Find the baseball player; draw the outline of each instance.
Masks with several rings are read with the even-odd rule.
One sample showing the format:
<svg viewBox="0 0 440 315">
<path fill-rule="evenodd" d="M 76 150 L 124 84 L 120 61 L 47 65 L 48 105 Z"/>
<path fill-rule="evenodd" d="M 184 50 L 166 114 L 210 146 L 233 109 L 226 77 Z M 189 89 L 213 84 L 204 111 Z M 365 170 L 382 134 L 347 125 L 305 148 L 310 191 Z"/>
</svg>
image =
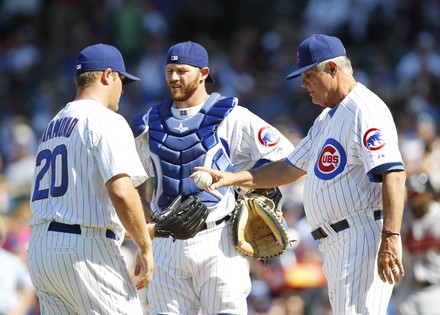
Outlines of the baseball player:
<svg viewBox="0 0 440 315">
<path fill-rule="evenodd" d="M 148 288 L 148 310 L 150 314 L 169 314 L 192 315 L 200 311 L 204 314 L 247 314 L 246 298 L 251 289 L 248 260 L 234 248 L 231 238 L 231 213 L 235 207 L 235 192 L 230 188 L 219 189 L 220 199 L 196 186 L 189 177 L 196 165 L 203 165 L 222 170 L 242 170 L 283 158 L 293 149 L 293 145 L 272 126 L 243 107 L 238 105 L 238 99 L 234 97 L 225 97 L 217 93 L 208 94 L 204 82 L 213 82 L 208 65 L 208 54 L 204 47 L 194 42 L 181 42 L 169 48 L 166 58 L 166 80 L 170 93 L 170 97 L 133 120 L 131 124 L 135 137 L 138 152 L 149 175 L 156 180 L 152 194 L 150 206 L 152 212 L 162 211 L 179 194 L 195 195 L 207 205 L 210 212 L 204 229 L 193 238 L 184 241 L 159 238 L 153 239 L 153 253 L 156 267 L 152 282 Z M 144 187 L 140 187 L 141 194 L 145 194 Z"/>
<path fill-rule="evenodd" d="M 136 290 L 144 287 L 151 281 L 153 268 L 152 247 L 149 228 L 145 222 L 141 202 L 135 187 L 146 180 L 147 176 L 138 157 L 130 128 L 124 118 L 116 113 L 124 84 L 140 79 L 126 72 L 123 59 L 119 51 L 114 46 L 99 44 L 86 47 L 77 57 L 75 82 L 77 87 L 76 99 L 65 106 L 49 123 L 39 141 L 34 180 L 31 196 L 31 208 L 33 215 L 30 221 L 32 231 L 28 251 L 29 264 L 32 280 L 39 298 L 41 314 L 142 314 L 142 307 Z M 125 228 L 139 248 L 136 261 L 135 274 L 140 276 L 135 288 L 120 249 Z"/>
<path fill-rule="evenodd" d="M 319 242 L 324 258 L 323 270 L 327 278 L 330 303 L 335 314 L 386 314 L 393 286 L 404 273 L 401 261 L 401 247 L 400 232 L 403 208 L 405 174 L 402 159 L 398 148 L 396 128 L 389 109 L 377 96 L 360 83 L 355 81 L 352 68 L 343 45 L 337 37 L 316 34 L 303 41 L 298 48 L 298 68 L 286 78 L 290 79 L 302 75 L 302 86 L 308 90 L 313 102 L 325 108 L 303 139 L 285 161 L 274 162 L 257 169 L 235 173 L 229 173 L 203 168 L 195 168 L 210 172 L 214 179 L 211 189 L 220 189 L 225 186 L 235 185 L 253 188 L 276 186 L 289 183 L 307 174 L 304 190 L 304 205 L 307 218 L 313 228 L 312 235 Z"/>
<path fill-rule="evenodd" d="M 432 188 L 431 182 L 427 173 L 418 173 L 409 177 L 407 183 L 407 204 L 408 208 L 406 220 L 407 226 L 403 234 L 403 262 L 407 273 L 401 284 L 397 287 L 396 294 L 392 296 L 396 297 L 396 307 L 399 315 L 434 315 L 439 313 L 440 281 L 440 204 L 436 198 L 437 196 L 436 191 Z"/>
</svg>

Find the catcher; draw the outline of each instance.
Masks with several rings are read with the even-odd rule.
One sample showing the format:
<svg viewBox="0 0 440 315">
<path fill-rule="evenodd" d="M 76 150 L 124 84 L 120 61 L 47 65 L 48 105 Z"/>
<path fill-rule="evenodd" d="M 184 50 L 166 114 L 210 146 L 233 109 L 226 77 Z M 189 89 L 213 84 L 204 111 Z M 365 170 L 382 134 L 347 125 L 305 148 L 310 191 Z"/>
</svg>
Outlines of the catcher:
<svg viewBox="0 0 440 315">
<path fill-rule="evenodd" d="M 156 234 L 166 236 L 153 238 L 153 253 L 155 264 L 153 279 L 148 288 L 148 314 L 247 314 L 247 297 L 251 288 L 249 259 L 233 246 L 232 225 L 233 214 L 236 207 L 236 197 L 234 189 L 226 187 L 212 193 L 200 188 L 190 176 L 196 166 L 203 166 L 218 170 L 238 170 L 256 167 L 265 162 L 283 159 L 293 150 L 293 144 L 274 127 L 239 104 L 237 97 L 225 96 L 213 91 L 208 92 L 205 82 L 213 82 L 208 63 L 208 53 L 204 47 L 194 42 L 181 42 L 170 47 L 166 56 L 164 74 L 170 95 L 160 103 L 148 108 L 131 122 L 132 129 L 139 154 L 149 177 L 155 177 L 148 206 L 154 214 L 152 218 L 156 223 Z M 201 221 L 197 222 L 198 213 L 190 214 L 195 207 L 202 211 Z M 175 210 L 187 205 L 187 210 L 174 215 Z M 205 205 L 209 214 L 205 219 L 206 209 L 199 202 Z M 148 194 L 141 186 L 140 193 Z"/>
</svg>

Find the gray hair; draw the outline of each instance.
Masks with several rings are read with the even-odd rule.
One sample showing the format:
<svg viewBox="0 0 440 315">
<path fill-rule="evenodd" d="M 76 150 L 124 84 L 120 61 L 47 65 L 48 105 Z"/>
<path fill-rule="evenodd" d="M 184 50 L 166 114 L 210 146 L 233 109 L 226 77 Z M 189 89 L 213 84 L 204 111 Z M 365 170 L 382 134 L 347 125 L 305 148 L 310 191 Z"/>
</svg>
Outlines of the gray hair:
<svg viewBox="0 0 440 315">
<path fill-rule="evenodd" d="M 340 56 L 332 59 L 326 60 L 319 63 L 315 66 L 316 70 L 321 71 L 325 71 L 325 70 L 327 66 L 328 62 L 332 61 L 333 62 L 339 67 L 342 72 L 349 75 L 353 75 L 353 70 L 350 59 L 346 56 Z"/>
</svg>

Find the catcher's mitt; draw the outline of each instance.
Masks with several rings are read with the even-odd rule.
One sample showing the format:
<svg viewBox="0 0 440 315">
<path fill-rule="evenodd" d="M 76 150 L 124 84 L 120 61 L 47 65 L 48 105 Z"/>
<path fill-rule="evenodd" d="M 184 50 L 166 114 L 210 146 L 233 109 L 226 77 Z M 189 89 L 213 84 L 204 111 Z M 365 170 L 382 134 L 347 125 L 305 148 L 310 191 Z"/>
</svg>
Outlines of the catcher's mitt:
<svg viewBox="0 0 440 315">
<path fill-rule="evenodd" d="M 189 197 L 186 195 L 179 195 L 170 205 L 159 213 L 153 215 L 153 221 L 156 222 L 155 227 L 155 236 L 167 238 L 167 237 L 172 236 L 175 242 L 176 239 L 185 240 L 194 237 L 205 225 L 206 219 L 209 213 L 206 205 L 194 196 Z"/>
<path fill-rule="evenodd" d="M 286 248 L 290 243 L 286 228 L 283 223 L 282 212 L 277 206 L 280 201 L 280 193 L 278 189 L 279 194 L 275 194 L 269 197 L 279 197 L 274 200 L 255 191 L 242 194 L 238 199 L 232 222 L 233 238 L 234 245 L 238 251 L 247 256 L 251 256 L 260 260 L 265 260 L 277 257 L 285 252 Z"/>
</svg>

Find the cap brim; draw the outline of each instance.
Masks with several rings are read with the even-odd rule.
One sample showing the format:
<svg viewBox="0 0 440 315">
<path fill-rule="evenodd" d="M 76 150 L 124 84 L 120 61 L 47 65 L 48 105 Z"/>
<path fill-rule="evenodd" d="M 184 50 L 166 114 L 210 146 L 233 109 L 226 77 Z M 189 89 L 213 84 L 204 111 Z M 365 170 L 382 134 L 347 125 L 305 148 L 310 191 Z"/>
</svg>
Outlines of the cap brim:
<svg viewBox="0 0 440 315">
<path fill-rule="evenodd" d="M 124 77 L 123 81 L 122 81 L 124 85 L 127 84 L 137 81 L 141 80 L 141 79 L 126 72 L 120 72 L 120 73 L 125 76 Z"/>
<path fill-rule="evenodd" d="M 287 80 L 295 78 L 301 75 L 301 73 L 305 72 L 316 66 L 319 63 L 315 63 L 310 65 L 309 65 L 296 70 L 296 71 L 293 72 L 286 77 Z"/>
</svg>

